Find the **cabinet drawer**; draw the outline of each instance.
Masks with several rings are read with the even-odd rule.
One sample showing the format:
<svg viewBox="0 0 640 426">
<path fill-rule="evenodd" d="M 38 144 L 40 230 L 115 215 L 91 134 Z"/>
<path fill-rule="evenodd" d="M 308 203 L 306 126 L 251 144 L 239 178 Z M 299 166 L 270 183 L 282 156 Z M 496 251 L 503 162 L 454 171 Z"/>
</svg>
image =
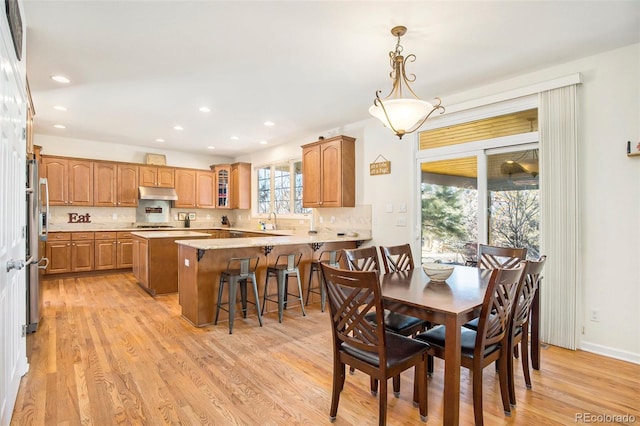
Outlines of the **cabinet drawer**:
<svg viewBox="0 0 640 426">
<path fill-rule="evenodd" d="M 67 232 L 52 232 L 48 234 L 47 240 L 50 241 L 70 241 L 71 237 L 71 234 Z"/>
<path fill-rule="evenodd" d="M 73 232 L 72 234 L 71 232 L 71 237 L 72 241 L 87 240 L 93 240 L 94 238 L 94 232 Z"/>
<path fill-rule="evenodd" d="M 115 239 L 117 235 L 117 232 L 113 231 L 115 232 L 95 232 L 95 239 L 98 240 L 106 240 Z"/>
<path fill-rule="evenodd" d="M 120 239 L 131 239 L 132 237 L 131 232 L 118 231 L 117 234 L 117 238 Z"/>
</svg>

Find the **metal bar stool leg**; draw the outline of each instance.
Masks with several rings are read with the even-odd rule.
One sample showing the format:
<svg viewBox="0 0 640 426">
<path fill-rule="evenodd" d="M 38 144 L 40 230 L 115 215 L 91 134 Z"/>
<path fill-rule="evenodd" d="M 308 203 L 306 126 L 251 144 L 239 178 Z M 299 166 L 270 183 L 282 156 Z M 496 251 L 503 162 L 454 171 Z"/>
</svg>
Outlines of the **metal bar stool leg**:
<svg viewBox="0 0 640 426">
<path fill-rule="evenodd" d="M 235 309 L 237 294 L 237 289 L 238 281 L 236 277 L 229 277 L 229 334 L 232 334 L 234 320 L 235 314 Z"/>
<path fill-rule="evenodd" d="M 299 270 L 297 268 L 295 273 L 297 281 L 299 294 L 299 299 L 302 312 L 303 316 L 306 316 L 306 314 L 303 301 L 303 295 Z"/>
<path fill-rule="evenodd" d="M 284 302 L 285 286 L 286 288 L 285 282 L 288 276 L 282 269 L 277 272 L 277 285 L 278 289 L 277 292 L 278 306 L 278 310 L 279 322 L 282 323 L 284 306 Z"/>
<path fill-rule="evenodd" d="M 225 280 L 223 275 L 221 275 L 219 283 L 218 298 L 217 297 L 216 313 L 214 323 L 214 325 L 217 325 L 219 314 L 219 310 L 220 312 L 222 302 L 223 290 Z"/>
<path fill-rule="evenodd" d="M 257 286 L 255 273 L 251 273 L 251 279 L 253 287 L 255 302 L 256 311 L 260 326 L 262 327 L 263 324 L 262 319 L 261 311 L 260 307 L 258 291 Z"/>
</svg>

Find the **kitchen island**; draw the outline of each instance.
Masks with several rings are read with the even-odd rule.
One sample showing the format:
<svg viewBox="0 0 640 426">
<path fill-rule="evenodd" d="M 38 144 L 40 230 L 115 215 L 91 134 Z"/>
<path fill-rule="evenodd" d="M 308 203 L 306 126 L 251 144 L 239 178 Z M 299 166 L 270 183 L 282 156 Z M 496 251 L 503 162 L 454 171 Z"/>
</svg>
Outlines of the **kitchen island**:
<svg viewBox="0 0 640 426">
<path fill-rule="evenodd" d="M 133 268 L 133 273 L 139 285 L 152 296 L 159 294 L 174 293 L 178 291 L 178 248 L 174 241 L 181 239 L 187 239 L 192 240 L 198 238 L 204 239 L 212 237 L 208 233 L 183 230 L 175 230 L 159 231 L 139 231 L 131 233 L 133 242 L 132 252 Z"/>
<path fill-rule="evenodd" d="M 256 274 L 257 278 L 260 302 L 262 302 L 267 265 L 274 263 L 279 254 L 294 253 L 302 253 L 300 269 L 303 292 L 307 291 L 310 262 L 324 250 L 355 248 L 363 242 L 371 239 L 370 234 L 354 236 L 336 236 L 336 234 L 322 234 L 313 236 L 275 236 L 197 240 L 178 240 L 178 278 L 179 300 L 183 317 L 195 326 L 203 326 L 213 323 L 219 285 L 220 273 L 226 269 L 228 260 L 233 257 L 260 257 Z M 228 320 L 227 311 L 220 311 L 219 322 Z M 277 311 L 276 305 L 272 303 L 266 306 L 265 312 Z M 223 295 L 224 301 L 227 301 L 228 294 L 225 290 Z M 252 294 L 248 294 L 248 300 L 254 301 Z M 290 291 L 296 292 L 295 286 L 290 286 Z"/>
</svg>

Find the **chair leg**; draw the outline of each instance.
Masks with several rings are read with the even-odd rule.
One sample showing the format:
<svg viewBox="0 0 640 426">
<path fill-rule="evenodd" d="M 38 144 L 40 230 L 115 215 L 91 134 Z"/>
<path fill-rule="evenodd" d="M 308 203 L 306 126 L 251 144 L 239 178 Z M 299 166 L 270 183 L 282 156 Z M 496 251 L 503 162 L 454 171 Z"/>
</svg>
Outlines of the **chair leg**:
<svg viewBox="0 0 640 426">
<path fill-rule="evenodd" d="M 331 405 L 330 412 L 330 419 L 333 423 L 336 419 L 340 395 L 344 385 L 345 373 L 345 364 L 340 362 L 337 355 L 334 355 L 334 365 L 333 384 Z"/>
<path fill-rule="evenodd" d="M 312 293 L 312 284 L 314 272 L 316 271 L 314 264 L 312 263 L 310 266 L 309 278 L 307 288 L 307 293 L 305 301 L 305 305 L 308 305 L 309 301 L 310 294 Z"/>
<path fill-rule="evenodd" d="M 268 291 L 269 272 L 267 269 L 266 274 L 264 289 L 263 296 L 263 301 L 261 309 L 261 314 L 264 315 L 264 312 L 266 304 Z"/>
<path fill-rule="evenodd" d="M 507 352 L 507 379 L 508 385 L 509 401 L 511 406 L 516 406 L 515 387 L 515 381 L 513 363 L 513 358 L 514 354 L 513 349 L 517 344 L 511 341 L 509 342 L 510 346 Z"/>
<path fill-rule="evenodd" d="M 223 277 L 221 276 L 219 284 L 218 296 L 216 308 L 216 313 L 214 323 L 214 325 L 217 325 L 220 310 L 222 302 L 223 292 L 224 283 L 225 281 Z"/>
<path fill-rule="evenodd" d="M 380 380 L 379 404 L 379 426 L 386 426 L 387 398 L 387 380 L 382 379 L 384 380 Z"/>
<path fill-rule="evenodd" d="M 319 279 L 318 277 L 320 287 L 321 301 L 321 311 L 323 312 L 325 311 L 326 299 L 326 294 L 325 285 L 323 281 L 323 278 L 321 274 L 319 274 Z"/>
<path fill-rule="evenodd" d="M 483 374 L 481 365 L 475 366 L 475 364 L 472 372 L 473 382 L 473 400 L 474 410 L 475 426 L 483 426 L 482 388 Z"/>
<path fill-rule="evenodd" d="M 262 327 L 263 326 L 259 297 L 257 286 L 255 273 L 251 273 L 251 279 L 253 287 L 255 302 L 256 311 L 259 322 L 260 327 Z"/>
<path fill-rule="evenodd" d="M 232 334 L 233 327 L 235 315 L 235 311 L 237 292 L 237 287 L 238 283 L 235 278 L 230 278 L 229 281 L 229 334 Z"/>
<path fill-rule="evenodd" d="M 240 287 L 241 295 L 242 308 L 243 314 L 243 318 L 247 318 L 247 281 L 245 278 L 244 280 L 240 280 L 238 283 Z"/>
<path fill-rule="evenodd" d="M 395 397 L 398 398 L 400 397 L 400 375 L 397 375 L 393 377 L 393 392 Z"/>
<path fill-rule="evenodd" d="M 509 348 L 502 348 L 501 351 L 502 352 L 499 361 L 500 365 L 499 374 L 500 387 L 502 400 L 503 404 L 504 412 L 506 416 L 511 416 L 511 407 L 510 403 L 508 378 L 509 372 L 509 368 L 507 362 L 510 361 L 512 366 L 513 362 L 507 356 L 512 356 L 512 352 L 507 349 Z"/>
<path fill-rule="evenodd" d="M 428 419 L 428 380 L 426 372 L 427 366 L 427 361 L 425 357 L 421 363 L 417 364 L 415 368 L 414 381 L 417 385 L 417 393 L 416 390 L 416 386 L 414 386 L 414 404 L 417 400 L 419 407 L 421 421 L 426 422 Z"/>
<path fill-rule="evenodd" d="M 527 389 L 531 389 L 532 387 L 529 366 L 529 346 L 528 335 L 529 334 L 523 332 L 527 329 L 528 331 L 528 323 L 523 325 L 523 330 L 522 341 L 521 339 L 522 364 L 523 372 Z M 526 326 L 527 328 L 524 328 Z"/>
<path fill-rule="evenodd" d="M 284 271 L 278 271 L 277 276 L 277 285 L 278 289 L 277 293 L 278 307 L 278 311 L 279 323 L 282 323 L 283 317 L 283 313 L 285 302 L 285 296 L 287 275 L 282 272 Z"/>
<path fill-rule="evenodd" d="M 434 368 L 434 357 L 430 355 L 428 355 L 427 362 L 428 366 L 427 369 L 427 373 L 428 377 L 432 377 L 433 376 Z"/>
<path fill-rule="evenodd" d="M 303 295 L 299 271 L 296 272 L 296 276 L 298 287 L 300 304 L 303 316 L 306 316 L 306 314 L 303 301 Z"/>
<path fill-rule="evenodd" d="M 370 379 L 370 387 L 371 391 L 370 391 L 372 396 L 376 396 L 378 392 L 378 380 L 371 376 Z"/>
</svg>

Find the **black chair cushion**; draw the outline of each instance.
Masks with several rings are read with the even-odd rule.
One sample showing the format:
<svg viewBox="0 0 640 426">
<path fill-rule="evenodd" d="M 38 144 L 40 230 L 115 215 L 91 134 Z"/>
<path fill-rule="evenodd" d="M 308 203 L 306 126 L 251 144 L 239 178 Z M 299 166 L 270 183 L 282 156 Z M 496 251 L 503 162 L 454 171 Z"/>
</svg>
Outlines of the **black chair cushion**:
<svg viewBox="0 0 640 426">
<path fill-rule="evenodd" d="M 479 322 L 479 317 L 478 317 L 464 324 L 463 327 L 465 327 L 472 330 L 477 331 Z M 494 318 L 494 314 L 490 314 L 490 318 Z"/>
<path fill-rule="evenodd" d="M 417 335 L 415 339 L 424 341 L 435 347 L 444 348 L 445 342 L 446 329 L 444 325 L 439 325 Z M 477 334 L 476 330 L 472 330 L 462 326 L 461 331 L 461 348 L 462 356 L 473 358 Z M 498 344 L 494 344 L 486 347 L 484 353 L 485 357 L 500 348 Z"/>
<path fill-rule="evenodd" d="M 422 353 L 426 353 L 429 349 L 429 344 L 423 341 L 419 341 L 390 332 L 386 332 L 387 356 L 387 367 L 393 366 L 408 360 L 417 354 Z M 379 366 L 379 357 L 377 353 L 370 352 L 362 350 L 346 343 L 342 343 L 341 350 L 358 359 L 374 366 Z"/>
<path fill-rule="evenodd" d="M 426 321 L 418 318 L 385 310 L 385 326 L 388 330 L 401 335 L 406 335 L 405 330 L 409 329 L 421 324 L 426 324 Z M 376 320 L 376 312 L 371 312 L 365 315 L 365 319 L 369 322 L 375 324 Z"/>
</svg>

